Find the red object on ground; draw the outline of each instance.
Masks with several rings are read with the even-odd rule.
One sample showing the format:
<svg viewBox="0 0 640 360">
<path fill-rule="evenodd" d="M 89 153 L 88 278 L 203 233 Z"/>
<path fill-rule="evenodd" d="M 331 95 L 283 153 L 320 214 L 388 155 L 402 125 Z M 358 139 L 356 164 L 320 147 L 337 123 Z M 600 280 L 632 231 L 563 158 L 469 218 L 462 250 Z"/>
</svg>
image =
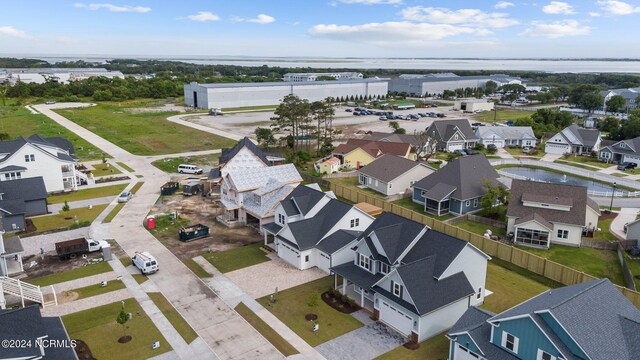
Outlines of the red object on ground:
<svg viewBox="0 0 640 360">
<path fill-rule="evenodd" d="M 151 217 L 147 217 L 147 228 L 150 229 L 154 229 L 155 227 L 155 218 L 150 216 Z"/>
</svg>

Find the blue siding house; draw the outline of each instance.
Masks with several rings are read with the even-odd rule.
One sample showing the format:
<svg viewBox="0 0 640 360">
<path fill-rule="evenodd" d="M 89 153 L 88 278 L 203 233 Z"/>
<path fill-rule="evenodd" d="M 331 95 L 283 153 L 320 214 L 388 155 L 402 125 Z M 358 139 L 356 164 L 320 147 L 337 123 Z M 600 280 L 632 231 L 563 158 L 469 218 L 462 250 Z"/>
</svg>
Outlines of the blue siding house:
<svg viewBox="0 0 640 360">
<path fill-rule="evenodd" d="M 450 349 L 449 360 L 487 359 L 496 360 L 571 360 L 575 359 L 604 360 L 612 359 L 621 360 L 639 359 L 638 345 L 640 344 L 640 312 L 607 278 L 547 291 L 498 315 L 474 307 L 470 308 L 450 330 L 447 335 L 450 341 Z"/>
<path fill-rule="evenodd" d="M 480 201 L 487 191 L 485 184 L 490 184 L 496 186 L 504 186 L 498 181 L 499 175 L 482 153 L 458 158 L 450 162 L 440 169 L 417 182 L 413 186 L 412 201 L 424 205 L 424 211 L 440 216 L 450 213 L 460 215 L 480 209 Z"/>
</svg>

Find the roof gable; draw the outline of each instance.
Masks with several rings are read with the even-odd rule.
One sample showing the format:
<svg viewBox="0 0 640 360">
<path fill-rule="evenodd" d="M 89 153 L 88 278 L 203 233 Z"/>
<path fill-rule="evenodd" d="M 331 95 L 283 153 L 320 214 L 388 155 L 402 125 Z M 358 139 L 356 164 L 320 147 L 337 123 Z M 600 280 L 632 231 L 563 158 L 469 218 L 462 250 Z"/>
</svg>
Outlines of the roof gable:
<svg viewBox="0 0 640 360">
<path fill-rule="evenodd" d="M 430 168 L 429 166 L 423 163 L 410 160 L 403 157 L 391 154 L 385 154 L 380 157 L 359 170 L 359 173 L 363 174 L 387 183 L 392 181 L 418 166 L 423 166 L 426 168 Z"/>
<path fill-rule="evenodd" d="M 424 231 L 427 227 L 414 221 L 399 216 L 388 212 L 383 212 L 363 233 L 362 238 L 374 246 L 368 246 L 372 251 L 374 258 L 379 259 L 380 254 L 375 250 L 376 246 L 384 250 L 385 257 L 390 265 L 401 259 L 401 257 L 415 241 L 420 233 Z M 375 237 L 369 235 L 375 232 Z"/>
<path fill-rule="evenodd" d="M 353 206 L 336 199 L 331 199 L 316 215 L 310 218 L 286 224 L 287 225 L 298 246 L 299 250 L 306 250 L 315 247 L 353 207 Z"/>
</svg>

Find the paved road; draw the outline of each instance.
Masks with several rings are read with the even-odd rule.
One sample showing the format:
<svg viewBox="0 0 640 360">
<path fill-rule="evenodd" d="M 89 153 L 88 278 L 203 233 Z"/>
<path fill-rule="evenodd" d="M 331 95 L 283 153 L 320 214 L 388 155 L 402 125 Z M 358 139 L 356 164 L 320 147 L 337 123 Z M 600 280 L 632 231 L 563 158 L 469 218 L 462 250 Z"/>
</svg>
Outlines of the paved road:
<svg viewBox="0 0 640 360">
<path fill-rule="evenodd" d="M 237 321 L 238 314 L 226 305 L 210 288 L 190 271 L 179 259 L 143 228 L 142 222 L 159 196 L 158 188 L 169 179 L 168 175 L 151 165 L 146 158 L 134 155 L 61 116 L 50 110 L 50 107 L 56 108 L 69 107 L 69 104 L 57 104 L 52 106 L 42 105 L 36 106 L 37 110 L 83 138 L 110 155 L 134 169 L 136 173 L 144 176 L 145 182 L 136 195 L 120 212 L 109 225 L 110 234 L 130 256 L 137 251 L 150 251 L 158 260 L 161 270 L 150 278 L 157 287 L 214 351 L 202 359 L 259 359 L 282 358 L 281 354 L 263 338 L 256 336 L 255 330 L 246 322 Z"/>
<path fill-rule="evenodd" d="M 624 225 L 635 220 L 639 210 L 638 208 L 621 208 L 618 215 L 611 223 L 610 227 L 610 231 L 617 237 L 622 240 L 626 240 L 626 234 L 624 231 Z"/>
</svg>

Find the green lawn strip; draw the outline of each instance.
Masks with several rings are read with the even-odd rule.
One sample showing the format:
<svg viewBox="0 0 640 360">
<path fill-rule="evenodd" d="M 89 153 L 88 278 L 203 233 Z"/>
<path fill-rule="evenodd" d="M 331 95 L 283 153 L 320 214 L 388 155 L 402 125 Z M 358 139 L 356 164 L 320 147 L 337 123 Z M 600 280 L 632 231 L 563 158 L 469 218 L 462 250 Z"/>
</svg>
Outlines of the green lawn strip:
<svg viewBox="0 0 640 360">
<path fill-rule="evenodd" d="M 110 212 L 105 218 L 103 221 L 103 223 L 110 223 L 113 219 L 119 212 L 123 207 L 124 207 L 125 203 L 118 203 Z"/>
<path fill-rule="evenodd" d="M 424 205 L 413 202 L 411 197 L 393 201 L 392 203 L 409 209 L 419 213 L 433 218 L 437 220 L 442 221 L 455 217 L 454 215 L 448 214 L 440 216 L 436 216 L 432 214 L 428 213 L 424 211 Z"/>
<path fill-rule="evenodd" d="M 223 113 L 224 112 L 235 111 L 235 112 L 248 111 L 265 110 L 263 111 L 274 110 L 278 107 L 275 105 L 264 105 L 262 106 L 248 106 L 244 107 L 226 108 L 222 108 Z"/>
<path fill-rule="evenodd" d="M 124 303 L 125 312 L 132 314 L 132 319 L 125 324 L 126 330 L 115 321 L 121 309 L 121 301 L 63 316 L 62 320 L 71 339 L 79 339 L 88 344 L 94 358 L 103 360 L 138 359 L 147 359 L 172 350 L 169 344 L 135 299 L 126 299 Z M 118 343 L 118 339 L 125 334 L 133 337 L 130 342 L 123 344 Z M 156 341 L 160 341 L 160 348 L 153 350 L 151 344 Z"/>
<path fill-rule="evenodd" d="M 102 151 L 79 136 L 60 125 L 46 116 L 41 114 L 31 114 L 31 112 L 22 106 L 6 105 L 0 104 L 0 124 L 1 132 L 9 134 L 10 139 L 14 139 L 20 136 L 28 137 L 34 134 L 38 134 L 44 137 L 62 137 L 70 141 L 74 146 L 75 156 L 79 157 L 81 161 L 96 160 L 101 159 L 103 155 Z"/>
<path fill-rule="evenodd" d="M 256 300 L 272 313 L 309 344 L 315 346 L 363 326 L 360 322 L 350 315 L 339 312 L 328 305 L 320 298 L 320 294 L 326 291 L 333 286 L 333 278 L 328 276 L 317 280 L 282 291 L 277 294 L 275 303 L 270 303 L 270 295 Z M 305 316 L 310 313 L 318 315 L 319 331 L 313 332 L 313 322 L 306 321 Z"/>
<path fill-rule="evenodd" d="M 218 165 L 218 161 L 220 154 L 211 154 L 209 155 L 190 156 L 187 160 L 183 157 L 179 157 L 167 158 L 154 161 L 152 165 L 161 170 L 170 173 L 174 173 L 178 172 L 178 165 L 186 163 L 201 166 L 214 166 Z"/>
<path fill-rule="evenodd" d="M 450 341 L 445 336 L 446 332 L 443 332 L 419 344 L 419 348 L 412 350 L 408 349 L 403 346 L 400 346 L 390 351 L 375 358 L 375 360 L 395 360 L 399 359 L 406 360 L 443 360 L 448 359 Z"/>
<path fill-rule="evenodd" d="M 33 278 L 27 278 L 25 281 L 33 285 L 46 286 L 86 277 L 112 271 L 112 269 L 108 262 L 103 261 L 74 269 Z"/>
<path fill-rule="evenodd" d="M 455 223 L 454 226 L 461 228 L 479 235 L 484 235 L 487 229 L 492 231 L 493 234 L 497 236 L 506 236 L 506 229 L 492 226 L 473 221 L 467 220 Z"/>
<path fill-rule="evenodd" d="M 525 269 L 519 268 L 511 264 L 509 268 L 502 267 L 503 261 L 498 261 L 494 258 L 489 262 L 487 272 L 486 289 L 494 293 L 486 297 L 484 303 L 481 307 L 495 313 L 500 313 L 551 288 L 549 287 L 555 288 L 562 285 L 546 279 L 543 283 L 538 282 L 539 277 L 533 277 L 527 276 L 531 273 Z M 522 269 L 517 271 L 513 271 L 515 268 Z"/>
<path fill-rule="evenodd" d="M 601 250 L 584 247 L 572 247 L 553 244 L 548 250 L 536 249 L 525 247 L 517 247 L 520 249 L 548 259 L 555 262 L 599 278 L 608 277 L 613 283 L 624 286 L 624 279 L 620 265 L 617 259 L 616 252 L 611 250 Z"/>
<path fill-rule="evenodd" d="M 612 174 L 608 174 L 616 177 L 620 177 L 620 178 L 628 176 L 628 174 L 620 173 L 610 173 Z"/>
<path fill-rule="evenodd" d="M 33 223 L 36 228 L 36 233 L 40 233 L 63 228 L 75 228 L 89 225 L 109 204 L 102 204 L 100 205 L 95 205 L 90 209 L 86 207 L 71 209 L 67 212 L 61 211 L 59 214 L 42 216 L 31 218 Z M 74 224 L 74 216 L 77 220 L 79 224 Z"/>
<path fill-rule="evenodd" d="M 254 244 L 246 245 L 228 250 L 219 252 L 213 252 L 204 254 L 203 257 L 219 270 L 220 272 L 224 273 L 240 269 L 270 260 L 260 248 L 262 245 L 262 241 Z"/>
<path fill-rule="evenodd" d="M 71 290 L 69 290 L 78 294 L 78 299 L 82 299 L 114 291 L 122 289 L 126 287 L 122 281 L 118 280 L 107 281 L 107 285 L 103 287 L 100 283 L 84 287 Z"/>
<path fill-rule="evenodd" d="M 106 176 L 111 175 L 122 174 L 122 172 L 114 166 L 110 166 L 107 168 L 105 164 L 95 164 L 97 165 L 93 165 L 95 169 L 90 171 L 94 177 Z"/>
<path fill-rule="evenodd" d="M 188 344 L 194 341 L 199 336 L 179 313 L 171 303 L 159 292 L 146 293 L 151 298 L 153 302 L 160 310 L 174 328 Z"/>
<path fill-rule="evenodd" d="M 329 181 L 348 188 L 359 191 L 378 198 L 384 199 L 384 195 L 373 190 L 368 188 L 359 188 L 358 177 L 349 177 L 347 178 L 332 178 L 328 179 Z"/>
<path fill-rule="evenodd" d="M 521 110 L 501 109 L 497 109 L 497 114 L 493 111 L 487 111 L 472 115 L 472 119 L 482 122 L 487 122 L 492 123 L 494 120 L 499 121 L 510 120 L 514 120 L 522 118 L 528 118 L 536 111 L 532 110 Z"/>
<path fill-rule="evenodd" d="M 241 303 L 236 306 L 235 310 L 250 324 L 261 334 L 277 349 L 286 357 L 299 353 L 294 347 L 274 330 L 256 314 L 243 303 Z"/>
<path fill-rule="evenodd" d="M 213 275 L 209 273 L 197 263 L 192 259 L 181 259 L 184 264 L 197 276 L 201 278 L 209 278 L 213 276 Z"/>
<path fill-rule="evenodd" d="M 147 275 L 141 274 L 133 274 L 132 276 L 137 283 L 140 284 L 144 283 L 145 282 L 149 279 Z"/>
<path fill-rule="evenodd" d="M 130 152 L 137 155 L 156 155 L 230 147 L 235 145 L 236 141 L 168 121 L 167 117 L 180 114 L 176 112 L 129 112 L 124 107 L 113 103 L 102 103 L 97 106 L 80 109 L 70 109 L 56 110 L 60 114 L 89 130 Z"/>
<path fill-rule="evenodd" d="M 132 173 L 136 171 L 124 163 L 122 162 L 117 162 L 118 165 L 123 168 L 127 171 Z"/>
<path fill-rule="evenodd" d="M 640 289 L 640 259 L 633 259 L 626 253 L 625 255 L 627 264 L 633 276 L 636 286 L 637 289 Z"/>
<path fill-rule="evenodd" d="M 603 205 L 599 206 L 599 207 L 601 211 L 604 210 L 609 210 L 610 208 L 609 206 L 602 206 Z M 617 207 L 613 206 L 612 208 L 611 206 L 611 210 L 614 211 L 620 211 L 621 209 L 621 207 Z M 600 225 L 600 222 L 599 223 Z"/>
<path fill-rule="evenodd" d="M 143 186 L 144 182 L 139 182 L 135 184 L 130 191 L 133 194 L 137 193 L 138 190 Z"/>
<path fill-rule="evenodd" d="M 599 232 L 595 231 L 593 239 L 594 240 L 617 241 L 618 239 L 612 232 L 611 234 L 610 228 L 611 222 L 614 220 L 611 218 L 609 219 L 599 220 L 598 223 L 598 227 L 603 230 Z"/>
<path fill-rule="evenodd" d="M 126 188 L 127 184 L 122 184 L 118 185 L 114 185 L 99 187 L 92 188 L 80 190 L 73 192 L 65 193 L 58 195 L 52 195 L 47 198 L 48 204 L 52 204 L 63 203 L 66 201 L 70 202 L 74 201 L 91 199 L 104 197 L 111 196 L 117 196 Z"/>
<path fill-rule="evenodd" d="M 580 164 L 589 165 L 593 167 L 602 168 L 607 168 L 616 165 L 612 163 L 608 163 L 600 161 L 596 158 L 585 156 L 570 156 L 566 158 L 563 157 L 553 162 L 562 163 L 567 163 L 572 165 L 577 163 Z"/>
</svg>

